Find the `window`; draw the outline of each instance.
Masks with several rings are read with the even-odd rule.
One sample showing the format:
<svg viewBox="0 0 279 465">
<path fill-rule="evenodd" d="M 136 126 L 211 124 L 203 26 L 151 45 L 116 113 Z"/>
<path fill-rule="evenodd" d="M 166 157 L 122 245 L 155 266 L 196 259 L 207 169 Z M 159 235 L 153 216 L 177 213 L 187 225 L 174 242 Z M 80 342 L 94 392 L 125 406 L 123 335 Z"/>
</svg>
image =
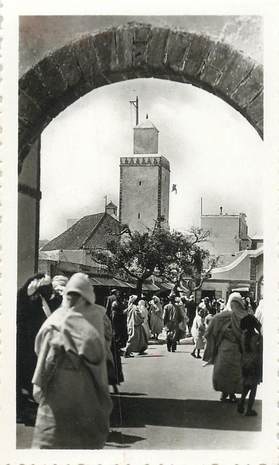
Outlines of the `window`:
<svg viewBox="0 0 279 465">
<path fill-rule="evenodd" d="M 138 219 L 140 219 L 140 213 L 138 213 Z"/>
<path fill-rule="evenodd" d="M 139 181 L 139 186 L 141 186 L 142 182 L 143 181 Z"/>
</svg>

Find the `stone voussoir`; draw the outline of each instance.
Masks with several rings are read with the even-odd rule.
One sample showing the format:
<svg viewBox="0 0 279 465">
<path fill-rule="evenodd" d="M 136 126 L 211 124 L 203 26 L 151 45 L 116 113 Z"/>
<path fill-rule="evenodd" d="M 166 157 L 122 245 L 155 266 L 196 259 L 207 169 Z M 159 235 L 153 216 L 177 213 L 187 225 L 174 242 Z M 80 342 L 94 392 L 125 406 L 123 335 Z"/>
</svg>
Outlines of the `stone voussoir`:
<svg viewBox="0 0 279 465">
<path fill-rule="evenodd" d="M 224 73 L 226 68 L 233 58 L 235 53 L 234 49 L 228 44 L 221 42 L 215 42 L 212 47 L 207 59 L 204 64 L 204 66 L 200 74 L 200 79 L 214 88 L 218 83 Z"/>
<path fill-rule="evenodd" d="M 154 26 L 149 24 L 131 23 L 125 25 L 114 27 L 92 34 L 87 34 L 46 56 L 19 80 L 19 152 L 25 156 L 27 147 L 57 114 L 80 97 L 95 88 L 114 82 L 140 77 L 144 78 L 153 77 L 189 83 L 210 91 L 222 98 L 243 114 L 262 136 L 263 114 L 262 88 L 263 84 L 262 67 L 255 64 L 253 60 L 226 44 L 214 41 L 209 37 L 171 28 Z"/>
<path fill-rule="evenodd" d="M 158 68 L 165 68 L 165 62 L 166 52 L 169 34 L 169 30 L 165 28 L 153 27 L 151 30 L 147 48 L 147 64 L 153 68 L 157 69 Z"/>
<path fill-rule="evenodd" d="M 35 100 L 33 96 L 31 97 L 25 92 L 22 90 L 20 90 L 19 97 L 19 103 L 18 101 L 19 109 L 19 116 L 21 120 L 25 121 L 25 126 L 28 127 L 32 127 L 32 125 L 36 123 L 39 119 L 43 118 L 46 116 L 40 107 L 38 102 Z"/>
<path fill-rule="evenodd" d="M 262 91 L 263 87 L 263 70 L 261 65 L 255 65 L 247 77 L 239 86 L 233 95 L 233 99 L 242 107 L 246 106 Z"/>
<path fill-rule="evenodd" d="M 90 34 L 82 37 L 82 38 L 72 44 L 72 49 L 76 59 L 77 65 L 82 73 L 83 81 L 88 86 L 88 91 L 106 84 L 108 82 L 103 75 L 99 65 L 94 41 L 94 36 Z"/>
<path fill-rule="evenodd" d="M 111 72 L 111 62 L 112 50 L 115 49 L 115 27 L 110 29 L 106 30 L 99 33 L 95 33 L 92 37 L 93 42 L 96 54 L 97 64 L 100 71 L 104 74 Z"/>
<path fill-rule="evenodd" d="M 193 39 L 193 35 L 187 32 L 178 31 L 174 30 L 171 30 L 169 35 L 166 53 L 165 60 L 166 65 L 172 70 L 176 72 L 179 71 L 183 71 L 184 66 L 185 62 L 185 58 L 188 53 Z"/>
<path fill-rule="evenodd" d="M 64 46 L 56 51 L 52 56 L 53 61 L 56 66 L 59 70 L 62 76 L 62 77 L 68 88 L 74 87 L 82 80 L 83 76 L 81 68 L 78 65 L 74 49 L 74 44 L 69 44 L 68 46 Z"/>
<path fill-rule="evenodd" d="M 186 57 L 185 58 L 185 65 L 183 71 L 186 75 L 196 78 L 199 76 L 202 71 L 203 67 L 207 60 L 210 52 L 214 46 L 214 42 L 206 36 L 202 35 L 200 36 L 193 34 L 190 47 Z"/>
<path fill-rule="evenodd" d="M 257 96 L 246 108 L 246 110 L 249 120 L 258 122 L 262 120 L 263 114 L 263 89 Z"/>
<path fill-rule="evenodd" d="M 36 66 L 35 66 L 22 76 L 19 82 L 19 95 L 22 92 L 28 95 L 32 95 L 33 101 L 37 102 L 38 108 L 39 106 L 42 110 L 46 104 L 51 98 L 51 96 L 48 89 L 44 83 L 40 75 L 36 71 Z"/>
<path fill-rule="evenodd" d="M 222 93 L 226 95 L 229 99 L 234 94 L 236 90 L 240 85 L 247 77 L 252 70 L 254 66 L 254 61 L 248 57 L 244 57 L 240 52 L 235 51 L 229 60 L 220 79 L 218 83 L 218 87 Z"/>
</svg>

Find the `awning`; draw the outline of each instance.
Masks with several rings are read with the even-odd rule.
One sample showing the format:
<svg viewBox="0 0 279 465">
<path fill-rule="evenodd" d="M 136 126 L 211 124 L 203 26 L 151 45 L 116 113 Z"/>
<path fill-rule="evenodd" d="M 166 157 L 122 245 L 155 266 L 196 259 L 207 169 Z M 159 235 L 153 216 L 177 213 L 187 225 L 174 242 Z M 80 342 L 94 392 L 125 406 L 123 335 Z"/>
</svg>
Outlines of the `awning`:
<svg viewBox="0 0 279 465">
<path fill-rule="evenodd" d="M 174 285 L 173 283 L 163 282 L 165 283 L 160 283 L 160 289 L 171 290 L 173 289 Z"/>
<path fill-rule="evenodd" d="M 232 291 L 233 292 L 249 292 L 250 290 L 250 288 L 248 287 L 235 287 L 237 288 L 233 288 Z"/>
<path fill-rule="evenodd" d="M 132 288 L 133 288 L 133 285 L 130 285 L 129 283 L 119 280 L 115 278 L 103 277 L 100 276 L 96 277 L 92 277 L 90 278 L 93 285 L 96 286 L 113 287 Z"/>
<path fill-rule="evenodd" d="M 150 283 L 144 283 L 142 287 L 142 290 L 145 291 L 151 291 L 155 292 L 160 290 L 160 288 L 154 284 Z"/>
</svg>

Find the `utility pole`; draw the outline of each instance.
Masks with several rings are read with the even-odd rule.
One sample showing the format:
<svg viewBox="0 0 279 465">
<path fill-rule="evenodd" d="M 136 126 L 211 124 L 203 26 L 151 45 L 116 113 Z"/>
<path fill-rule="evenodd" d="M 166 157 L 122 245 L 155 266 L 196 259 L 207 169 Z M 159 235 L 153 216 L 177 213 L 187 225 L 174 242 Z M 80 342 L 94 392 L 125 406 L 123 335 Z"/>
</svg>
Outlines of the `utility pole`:
<svg viewBox="0 0 279 465">
<path fill-rule="evenodd" d="M 138 125 L 139 121 L 139 102 L 138 97 L 137 95 L 135 100 L 131 100 L 130 103 L 131 104 L 136 108 L 136 126 Z"/>
</svg>

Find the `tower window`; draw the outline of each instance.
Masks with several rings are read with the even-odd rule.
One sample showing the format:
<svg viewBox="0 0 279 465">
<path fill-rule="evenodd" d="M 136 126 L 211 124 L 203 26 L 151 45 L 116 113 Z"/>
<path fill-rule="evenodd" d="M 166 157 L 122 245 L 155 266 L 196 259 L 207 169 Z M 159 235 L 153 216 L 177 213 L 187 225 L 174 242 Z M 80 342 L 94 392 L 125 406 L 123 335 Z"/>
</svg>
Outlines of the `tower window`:
<svg viewBox="0 0 279 465">
<path fill-rule="evenodd" d="M 139 182 L 139 186 L 141 186 L 142 182 L 140 180 Z"/>
<path fill-rule="evenodd" d="M 138 213 L 138 219 L 140 219 L 140 213 Z"/>
</svg>

